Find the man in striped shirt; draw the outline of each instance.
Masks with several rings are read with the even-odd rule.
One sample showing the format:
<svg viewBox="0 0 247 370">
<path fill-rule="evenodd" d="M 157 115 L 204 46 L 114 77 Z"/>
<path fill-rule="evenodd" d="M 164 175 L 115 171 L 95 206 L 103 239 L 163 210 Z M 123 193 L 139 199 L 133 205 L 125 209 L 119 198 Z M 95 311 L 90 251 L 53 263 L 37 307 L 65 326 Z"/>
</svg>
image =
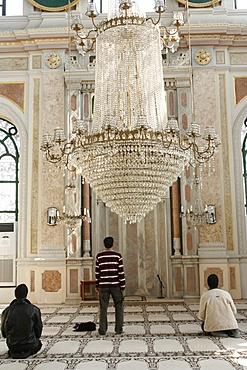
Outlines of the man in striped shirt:
<svg viewBox="0 0 247 370">
<path fill-rule="evenodd" d="M 97 254 L 95 267 L 96 287 L 96 291 L 99 292 L 100 311 L 99 326 L 99 335 L 105 335 L 108 327 L 107 316 L 107 312 L 110 296 L 112 296 L 115 308 L 115 330 L 116 334 L 121 334 L 123 330 L 123 295 L 125 288 L 125 279 L 123 261 L 122 255 L 114 250 L 113 247 L 114 239 L 111 237 L 105 237 L 104 242 L 105 250 Z"/>
</svg>

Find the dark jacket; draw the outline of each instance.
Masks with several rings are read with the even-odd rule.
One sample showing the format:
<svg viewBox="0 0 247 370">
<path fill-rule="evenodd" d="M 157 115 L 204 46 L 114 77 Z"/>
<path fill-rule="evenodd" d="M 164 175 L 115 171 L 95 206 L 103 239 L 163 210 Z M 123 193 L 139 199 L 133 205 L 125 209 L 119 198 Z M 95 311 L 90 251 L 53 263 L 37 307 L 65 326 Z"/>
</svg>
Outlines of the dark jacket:
<svg viewBox="0 0 247 370">
<path fill-rule="evenodd" d="M 14 299 L 9 306 L 2 312 L 1 323 L 1 331 L 4 338 L 6 338 L 6 342 L 9 349 L 16 352 L 20 352 L 32 349 L 38 346 L 42 331 L 43 326 L 41 318 L 41 313 L 39 308 L 34 305 L 27 299 L 21 299 Z"/>
</svg>

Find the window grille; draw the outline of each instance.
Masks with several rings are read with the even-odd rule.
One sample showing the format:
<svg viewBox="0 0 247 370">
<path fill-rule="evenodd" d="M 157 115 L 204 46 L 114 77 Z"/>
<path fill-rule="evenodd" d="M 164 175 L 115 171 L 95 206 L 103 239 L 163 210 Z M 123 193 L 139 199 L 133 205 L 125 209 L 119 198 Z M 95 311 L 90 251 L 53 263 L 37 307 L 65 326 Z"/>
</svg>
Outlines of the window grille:
<svg viewBox="0 0 247 370">
<path fill-rule="evenodd" d="M 19 181 L 18 176 L 19 158 L 19 154 L 20 140 L 18 132 L 15 126 L 11 123 L 5 120 L 0 119 L 0 222 L 9 222 L 18 221 L 18 185 Z"/>
</svg>

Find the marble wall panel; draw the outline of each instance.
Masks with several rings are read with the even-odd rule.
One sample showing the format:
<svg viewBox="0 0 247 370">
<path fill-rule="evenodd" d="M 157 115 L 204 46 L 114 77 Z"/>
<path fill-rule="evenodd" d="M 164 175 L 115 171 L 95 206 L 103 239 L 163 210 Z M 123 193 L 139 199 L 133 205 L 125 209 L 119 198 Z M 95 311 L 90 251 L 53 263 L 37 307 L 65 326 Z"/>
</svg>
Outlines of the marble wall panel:
<svg viewBox="0 0 247 370">
<path fill-rule="evenodd" d="M 195 120 L 200 124 L 202 129 L 208 126 L 213 126 L 219 134 L 220 132 L 220 128 L 218 122 L 217 109 L 215 96 L 217 95 L 216 84 L 216 77 L 213 69 L 209 68 L 199 68 L 194 71 L 194 82 L 195 104 Z M 203 168 L 202 175 L 202 189 L 201 191 L 203 204 L 210 204 L 215 205 L 217 214 L 217 220 L 216 224 L 210 225 L 206 224 L 200 231 L 200 243 L 218 243 L 223 242 L 221 210 L 221 185 L 219 155 L 215 153 L 213 162 L 211 164 L 211 169 Z"/>
<path fill-rule="evenodd" d="M 58 292 L 61 288 L 61 274 L 59 271 L 55 270 L 47 270 L 42 273 L 42 289 L 46 292 Z"/>
<path fill-rule="evenodd" d="M 221 50 L 223 51 L 216 51 L 216 64 L 225 64 L 225 51 Z"/>
<path fill-rule="evenodd" d="M 41 241 L 42 245 L 58 245 L 62 246 L 64 243 L 64 226 L 61 224 L 54 227 L 46 225 L 46 212 L 48 207 L 55 206 L 61 211 L 64 203 L 64 183 L 63 170 L 56 170 L 56 167 L 45 160 L 43 160 L 41 183 L 42 194 L 41 197 L 41 208 L 42 212 L 41 217 Z M 45 133 L 53 134 L 54 128 L 58 127 L 64 127 L 64 113 L 66 109 L 64 101 L 64 80 L 62 71 L 49 71 L 43 74 L 43 78 L 42 85 L 43 89 L 41 93 L 41 110 L 42 134 Z"/>
<path fill-rule="evenodd" d="M 187 234 L 187 250 L 190 251 L 193 249 L 193 239 L 192 234 L 193 233 L 189 232 Z"/>
<path fill-rule="evenodd" d="M 236 77 L 234 78 L 235 90 L 235 103 L 236 105 L 240 103 L 247 95 L 247 77 Z"/>
<path fill-rule="evenodd" d="M 166 211 L 166 202 L 165 201 L 158 203 L 157 208 L 157 249 L 158 247 L 157 256 L 157 267 L 158 271 L 157 272 L 160 276 L 163 283 L 167 291 L 169 284 L 172 282 L 167 281 L 168 273 L 169 269 L 168 262 L 170 265 L 170 256 L 172 253 L 171 249 L 167 252 L 167 241 L 169 238 L 166 219 L 167 218 Z M 169 245 L 170 248 L 172 247 Z"/>
<path fill-rule="evenodd" d="M 247 53 L 232 52 L 231 54 L 230 52 L 230 64 L 233 65 L 246 65 L 247 63 Z"/>
<path fill-rule="evenodd" d="M 78 279 L 79 272 L 78 274 L 78 269 L 70 269 L 70 293 L 78 293 L 78 283 L 79 277 Z"/>
<path fill-rule="evenodd" d="M 17 58 L 1 58 L 0 61 L 0 71 L 23 71 L 28 69 L 28 58 L 26 57 L 21 57 Z"/>
<path fill-rule="evenodd" d="M 0 95 L 4 96 L 18 105 L 18 106 L 24 113 L 25 86 L 24 82 L 17 82 L 11 83 L 13 82 L 9 82 L 5 83 L 0 83 Z"/>
<path fill-rule="evenodd" d="M 139 286 L 138 279 L 139 272 L 138 271 L 138 251 L 137 228 L 137 224 L 126 224 L 126 245 L 124 245 L 124 262 L 126 281 L 126 294 L 131 295 L 135 294 L 137 291 Z"/>
<path fill-rule="evenodd" d="M 234 250 L 233 219 L 233 213 L 231 181 L 232 176 L 230 163 L 229 144 L 229 140 L 228 117 L 228 113 L 226 83 L 226 77 L 224 74 L 220 74 L 218 78 L 219 78 L 219 95 L 220 113 L 221 135 L 222 157 L 222 167 L 223 187 L 224 209 L 224 215 L 226 239 L 226 250 Z M 219 212 L 216 206 L 216 211 L 217 223 L 219 223 Z M 217 181 L 217 179 L 214 180 Z"/>
<path fill-rule="evenodd" d="M 186 289 L 188 293 L 195 293 L 196 291 L 196 280 L 197 282 L 196 276 L 196 272 L 195 267 L 186 267 L 186 274 L 187 280 Z"/>
<path fill-rule="evenodd" d="M 237 289 L 236 278 L 236 269 L 235 267 L 231 267 L 229 268 L 230 282 L 230 289 L 233 290 Z"/>
<path fill-rule="evenodd" d="M 40 55 L 33 55 L 32 58 L 32 68 L 35 69 L 41 69 L 42 67 L 42 56 Z"/>
<path fill-rule="evenodd" d="M 182 278 L 182 267 L 175 267 L 175 292 L 181 292 L 183 291 Z"/>
<path fill-rule="evenodd" d="M 30 253 L 38 253 L 38 236 L 39 214 L 39 204 L 40 188 L 39 179 L 40 161 L 39 163 L 40 156 L 36 154 L 40 152 L 40 144 L 39 140 L 40 132 L 40 79 L 33 79 L 33 95 L 32 108 L 33 114 L 32 147 L 32 171 L 31 194 L 31 216 L 32 214 L 30 225 L 31 244 Z"/>
<path fill-rule="evenodd" d="M 155 231 L 156 227 L 154 217 L 154 211 L 150 212 L 150 214 L 149 212 L 145 218 L 144 228 L 145 226 L 145 254 L 146 258 L 145 262 L 146 270 L 146 288 L 149 295 L 151 295 L 155 288 L 157 284 L 157 261 L 158 257 L 156 253 L 156 238 Z"/>
</svg>

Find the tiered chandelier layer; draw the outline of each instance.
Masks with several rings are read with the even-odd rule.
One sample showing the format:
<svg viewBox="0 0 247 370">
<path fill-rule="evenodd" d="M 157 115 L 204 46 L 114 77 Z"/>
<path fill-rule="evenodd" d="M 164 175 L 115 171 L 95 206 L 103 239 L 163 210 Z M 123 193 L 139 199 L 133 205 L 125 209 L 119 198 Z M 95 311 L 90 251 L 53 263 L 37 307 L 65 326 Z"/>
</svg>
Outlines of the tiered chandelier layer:
<svg viewBox="0 0 247 370">
<path fill-rule="evenodd" d="M 137 0 L 133 9 L 133 1 L 112 0 L 112 6 L 109 10 L 108 19 L 100 24 L 95 31 L 96 64 L 95 87 L 95 103 L 92 129 L 90 133 L 84 122 L 78 120 L 75 124 L 69 140 L 66 140 L 62 129 L 56 129 L 53 138 L 49 135 L 44 135 L 41 149 L 46 153 L 48 161 L 64 165 L 68 169 L 76 168 L 77 172 L 82 175 L 96 192 L 98 197 L 113 211 L 122 217 L 125 222 L 134 223 L 141 220 L 149 212 L 165 197 L 168 189 L 181 173 L 186 165 L 207 162 L 212 156 L 220 142 L 213 128 L 208 128 L 201 137 L 199 124 L 192 123 L 187 134 L 182 134 L 175 119 L 167 121 L 161 52 L 162 45 L 171 46 L 172 38 L 177 42 L 177 29 L 181 22 L 181 16 L 176 14 L 173 23 L 173 29 L 166 32 L 166 37 L 161 36 L 159 23 L 155 22 L 140 11 Z M 90 47 L 95 42 L 88 36 L 80 35 L 81 26 L 77 23 L 74 27 L 84 47 Z M 94 2 L 89 1 L 87 14 L 94 20 L 97 13 Z M 160 15 L 165 9 L 163 1 L 156 0 L 155 9 Z M 205 145 L 197 145 L 197 138 L 205 139 Z"/>
</svg>

